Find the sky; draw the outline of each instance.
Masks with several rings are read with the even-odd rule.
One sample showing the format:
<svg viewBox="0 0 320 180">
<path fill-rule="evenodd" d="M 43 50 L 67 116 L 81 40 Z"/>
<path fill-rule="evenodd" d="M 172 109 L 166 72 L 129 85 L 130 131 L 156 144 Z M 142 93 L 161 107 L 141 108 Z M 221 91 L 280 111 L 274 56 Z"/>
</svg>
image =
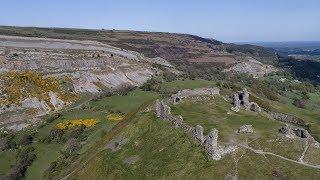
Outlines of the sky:
<svg viewBox="0 0 320 180">
<path fill-rule="evenodd" d="M 0 25 L 50 27 L 67 27 L 97 29 L 110 29 L 133 30 L 187 33 L 228 42 L 276 41 L 320 41 L 320 0 L 1 0 Z"/>
</svg>

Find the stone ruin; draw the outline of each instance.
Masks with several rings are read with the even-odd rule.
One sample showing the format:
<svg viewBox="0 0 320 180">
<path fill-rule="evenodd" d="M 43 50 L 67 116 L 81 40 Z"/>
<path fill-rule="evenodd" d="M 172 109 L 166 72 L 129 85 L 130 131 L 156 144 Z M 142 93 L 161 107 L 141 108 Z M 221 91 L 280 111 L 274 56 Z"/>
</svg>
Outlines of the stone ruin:
<svg viewBox="0 0 320 180">
<path fill-rule="evenodd" d="M 297 137 L 305 139 L 311 137 L 307 130 L 306 130 L 302 128 L 295 128 L 287 124 L 284 125 L 284 126 L 279 129 L 279 132 L 283 134 L 288 138 L 294 139 L 293 138 Z"/>
<path fill-rule="evenodd" d="M 218 95 L 220 93 L 220 89 L 215 87 L 211 88 L 200 88 L 192 90 L 188 89 L 182 90 L 178 92 L 178 93 L 171 96 L 172 100 L 173 100 L 173 104 L 177 104 L 183 101 L 183 99 L 188 98 L 199 98 L 201 96 L 209 96 Z"/>
<path fill-rule="evenodd" d="M 262 111 L 260 107 L 257 103 L 249 101 L 249 92 L 245 89 L 241 91 L 239 91 L 233 95 L 233 101 L 234 107 L 233 107 L 230 109 L 236 112 L 239 112 L 241 107 L 243 106 L 245 110 L 249 111 L 250 110 L 257 112 L 261 112 Z"/>
<path fill-rule="evenodd" d="M 175 128 L 182 128 L 185 132 L 189 133 L 193 131 L 193 127 L 192 127 L 188 125 L 184 122 L 182 117 L 181 115 L 177 116 L 172 115 L 171 113 L 171 109 L 166 103 L 164 100 L 157 100 L 156 103 L 155 107 L 156 111 L 157 117 L 162 119 L 165 120 L 169 121 L 173 124 Z"/>
<path fill-rule="evenodd" d="M 215 128 L 211 130 L 211 132 L 205 137 L 203 134 L 203 127 L 199 125 L 197 125 L 194 130 L 193 135 L 193 136 L 204 148 L 207 154 L 214 160 L 220 160 L 224 155 L 229 154 L 237 150 L 237 146 L 233 146 L 233 145 L 226 146 L 218 145 L 218 135 L 219 131 L 216 129 Z"/>
<path fill-rule="evenodd" d="M 181 115 L 177 116 L 172 115 L 171 112 L 171 108 L 166 104 L 165 100 L 157 100 L 155 106 L 156 113 L 158 118 L 171 122 L 174 126 L 175 128 L 179 128 L 183 129 L 186 133 L 190 134 L 202 145 L 209 156 L 214 160 L 220 160 L 224 155 L 229 154 L 237 150 L 237 146 L 226 146 L 218 145 L 218 130 L 214 129 L 209 133 L 207 137 L 204 136 L 204 130 L 202 126 L 198 125 L 195 127 L 193 127 L 185 123 Z"/>
</svg>

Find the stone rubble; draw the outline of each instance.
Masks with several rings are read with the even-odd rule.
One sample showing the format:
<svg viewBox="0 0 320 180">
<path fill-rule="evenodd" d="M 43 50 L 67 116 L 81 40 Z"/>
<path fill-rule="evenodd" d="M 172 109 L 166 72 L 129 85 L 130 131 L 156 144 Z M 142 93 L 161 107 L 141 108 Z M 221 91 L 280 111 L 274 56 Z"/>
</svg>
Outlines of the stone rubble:
<svg viewBox="0 0 320 180">
<path fill-rule="evenodd" d="M 253 133 L 254 131 L 253 126 L 251 125 L 245 125 L 241 126 L 238 130 L 238 133 Z"/>
<path fill-rule="evenodd" d="M 174 104 L 177 104 L 183 101 L 183 99 L 192 97 L 209 96 L 219 95 L 220 91 L 220 89 L 215 87 L 211 88 L 200 88 L 192 90 L 188 89 L 182 90 L 178 92 L 178 93 L 171 96 L 172 100 Z"/>
</svg>

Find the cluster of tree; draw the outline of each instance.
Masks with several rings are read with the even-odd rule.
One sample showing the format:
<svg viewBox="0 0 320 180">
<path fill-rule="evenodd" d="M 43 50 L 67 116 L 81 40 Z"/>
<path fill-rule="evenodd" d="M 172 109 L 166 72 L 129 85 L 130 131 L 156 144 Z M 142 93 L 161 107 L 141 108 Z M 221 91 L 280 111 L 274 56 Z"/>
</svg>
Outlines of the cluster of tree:
<svg viewBox="0 0 320 180">
<path fill-rule="evenodd" d="M 11 168 L 9 174 L 6 178 L 7 179 L 13 180 L 22 179 L 24 176 L 28 168 L 36 158 L 36 155 L 33 153 L 35 149 L 31 146 L 27 146 L 18 150 L 18 159 L 19 159 L 17 164 Z"/>
<path fill-rule="evenodd" d="M 51 129 L 48 135 L 44 138 L 41 141 L 45 143 L 64 143 L 70 139 L 73 138 L 79 139 L 77 140 L 82 141 L 86 139 L 86 133 L 84 133 L 86 128 L 84 125 L 79 125 L 81 126 L 77 126 L 67 129 L 61 129 L 54 127 L 56 128 Z"/>
<path fill-rule="evenodd" d="M 311 81 L 314 83 L 320 83 L 320 76 L 319 72 L 320 68 L 320 62 L 316 61 L 308 60 L 299 60 L 295 59 L 292 57 L 280 57 L 280 66 L 286 68 L 291 71 L 291 72 L 295 77 L 299 79 L 303 79 L 305 81 Z"/>
<path fill-rule="evenodd" d="M 18 135 L 12 132 L 6 132 L 0 134 L 0 150 L 3 151 L 9 150 L 16 151 L 17 153 L 17 158 L 18 160 L 16 165 L 12 166 L 8 174 L 5 178 L 6 179 L 14 180 L 23 178 L 27 169 L 32 163 L 36 157 L 37 156 L 33 153 L 34 149 L 31 145 L 33 141 L 34 133 L 23 133 L 23 134 L 18 136 Z"/>
<path fill-rule="evenodd" d="M 0 151 L 11 150 L 9 149 L 14 150 L 19 149 L 20 147 L 28 145 L 32 143 L 33 139 L 34 133 L 28 134 L 24 134 L 20 136 L 17 136 L 15 133 L 11 132 L 7 132 L 5 133 L 1 133 L 0 136 Z"/>
<path fill-rule="evenodd" d="M 75 159 L 79 156 L 78 152 L 81 148 L 81 142 L 86 140 L 87 136 L 86 129 L 84 125 L 80 125 L 82 126 L 78 126 L 68 129 L 63 129 L 53 128 L 50 132 L 49 134 L 43 141 L 47 143 L 56 143 L 63 144 L 64 142 L 65 146 L 60 151 L 61 155 L 57 160 L 51 163 L 49 167 L 46 171 L 46 176 L 51 177 L 53 174 L 58 172 L 67 166 Z"/>
</svg>

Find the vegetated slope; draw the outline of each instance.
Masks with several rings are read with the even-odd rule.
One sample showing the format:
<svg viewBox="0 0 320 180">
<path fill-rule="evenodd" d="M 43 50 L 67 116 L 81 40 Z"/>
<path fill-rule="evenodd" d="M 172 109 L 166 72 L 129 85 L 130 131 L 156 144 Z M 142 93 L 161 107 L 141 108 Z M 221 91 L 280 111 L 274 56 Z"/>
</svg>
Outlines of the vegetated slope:
<svg viewBox="0 0 320 180">
<path fill-rule="evenodd" d="M 212 177 L 220 179 L 231 177 L 237 177 L 241 179 L 254 179 L 258 178 L 267 179 L 279 177 L 292 178 L 314 178 L 319 177 L 320 170 L 306 167 L 293 162 L 287 161 L 272 155 L 261 155 L 245 148 L 238 150 L 236 154 L 228 156 L 219 161 L 215 161 L 209 160 L 202 147 L 193 140 L 189 135 L 185 134 L 182 130 L 174 128 L 170 123 L 155 117 L 154 112 L 140 112 L 136 117 L 114 140 L 123 138 L 127 139 L 127 143 L 117 150 L 113 150 L 109 148 L 105 149 L 94 158 L 82 165 L 82 169 L 68 178 L 91 179 L 132 178 L 165 178 L 172 177 L 181 178 L 185 177 L 190 178 L 196 178 L 211 179 Z M 220 97 L 212 100 L 201 102 L 188 101 L 179 105 L 173 109 L 175 114 L 181 114 L 187 123 L 194 125 L 201 124 L 207 132 L 213 128 L 219 129 L 219 143 L 223 144 L 231 141 L 241 143 L 246 143 L 253 148 L 276 154 L 297 161 L 303 152 L 303 148 L 304 142 L 300 140 L 290 140 L 285 138 L 278 133 L 278 128 L 281 127 L 281 123 L 270 120 L 262 115 L 258 115 L 253 113 L 242 112 L 235 114 L 228 114 L 231 105 L 225 101 Z M 255 130 L 254 134 L 238 134 L 237 129 L 244 124 L 252 124 Z M 310 147 L 308 151 L 320 151 Z M 302 175 L 303 172 L 309 172 Z"/>
<path fill-rule="evenodd" d="M 35 132 L 34 139 L 31 144 L 18 146 L 0 153 L 0 157 L 6 159 L 17 156 L 18 152 L 30 146 L 36 149 L 32 152 L 37 156 L 26 172 L 26 179 L 37 179 L 46 178 L 59 179 L 64 177 L 68 179 L 99 179 L 122 178 L 164 178 L 173 176 L 179 178 L 185 177 L 192 178 L 200 177 L 207 179 L 214 177 L 221 178 L 237 176 L 239 178 L 251 179 L 262 178 L 269 179 L 275 177 L 298 178 L 315 178 L 319 176 L 319 170 L 296 163 L 304 151 L 305 143 L 299 139 L 290 140 L 281 135 L 278 131 L 282 123 L 268 119 L 265 115 L 242 111 L 238 113 L 230 113 L 231 104 L 225 100 L 235 90 L 222 88 L 221 96 L 213 99 L 196 102 L 190 101 L 172 107 L 173 113 L 182 115 L 187 123 L 191 125 L 199 124 L 203 126 L 206 134 L 212 128 L 219 129 L 219 144 L 226 144 L 230 142 L 247 144 L 253 149 L 275 154 L 281 156 L 281 158 L 270 154 L 259 154 L 243 146 L 233 155 L 228 155 L 219 161 L 211 161 L 202 147 L 180 129 L 175 129 L 171 124 L 156 117 L 152 106 L 144 106 L 144 103 L 159 97 L 156 92 L 136 90 L 127 94 L 113 96 L 95 100 L 64 112 L 58 117 L 47 121 L 44 125 L 29 131 L 23 131 L 14 138 L 18 143 L 21 135 Z M 274 108 L 282 112 L 293 114 L 302 118 L 311 125 L 312 131 L 319 129 L 319 122 L 317 118 L 318 110 L 304 110 L 288 104 L 266 100 Z M 178 80 L 156 85 L 159 92 L 168 92 L 163 89 L 173 90 L 213 86 L 218 82 L 201 80 Z M 79 120 L 84 120 L 96 119 L 97 124 L 83 129 L 79 127 L 59 130 L 59 123 L 66 125 Z M 320 151 L 311 145 L 306 151 L 304 161 L 311 164 L 319 164 L 320 160 L 317 155 Z M 237 129 L 244 124 L 252 124 L 255 130 L 254 134 L 238 134 Z M 19 160 L 15 162 L 9 161 L 0 166 L 0 174 L 7 175 L 11 165 L 19 164 Z M 312 133 L 319 135 L 318 130 Z M 115 118 L 120 116 L 128 119 Z M 264 97 L 258 97 L 264 101 Z M 293 161 L 281 159 L 287 158 Z M 50 156 L 45 155 L 49 152 Z M 261 101 L 257 102 L 262 105 Z"/>
<path fill-rule="evenodd" d="M 164 71 L 168 74 L 182 74 L 186 77 L 195 78 L 201 78 L 209 80 L 225 78 L 224 68 L 226 73 L 247 73 L 259 77 L 277 70 L 272 66 L 261 63 L 277 64 L 277 57 L 264 48 L 252 46 L 240 46 L 232 44 L 226 44 L 216 40 L 202 38 L 194 35 L 170 33 L 127 31 L 48 28 L 16 27 L 0 26 L 0 74 L 0 84 L 11 88 L 0 89 L 0 118 L 3 119 L 1 126 L 7 126 L 17 130 L 40 121 L 39 116 L 61 109 L 73 103 L 77 97 L 87 93 L 97 94 L 112 89 L 121 89 L 130 86 L 140 86 L 157 73 Z M 29 74 L 39 74 L 44 82 L 55 79 L 55 91 L 43 87 L 46 83 L 40 84 L 36 82 L 35 89 L 43 89 L 39 92 L 30 92 L 32 88 L 24 88 L 26 81 L 34 80 L 24 76 L 26 70 L 30 70 Z M 19 110 L 23 117 L 28 117 L 28 120 L 21 118 L 9 118 L 14 116 L 8 114 Z M 12 78 L 3 78 L 15 74 Z M 15 87 L 8 86 L 13 83 Z M 10 97 L 14 93 L 15 98 Z M 11 102 L 13 98 L 16 102 Z"/>
</svg>

